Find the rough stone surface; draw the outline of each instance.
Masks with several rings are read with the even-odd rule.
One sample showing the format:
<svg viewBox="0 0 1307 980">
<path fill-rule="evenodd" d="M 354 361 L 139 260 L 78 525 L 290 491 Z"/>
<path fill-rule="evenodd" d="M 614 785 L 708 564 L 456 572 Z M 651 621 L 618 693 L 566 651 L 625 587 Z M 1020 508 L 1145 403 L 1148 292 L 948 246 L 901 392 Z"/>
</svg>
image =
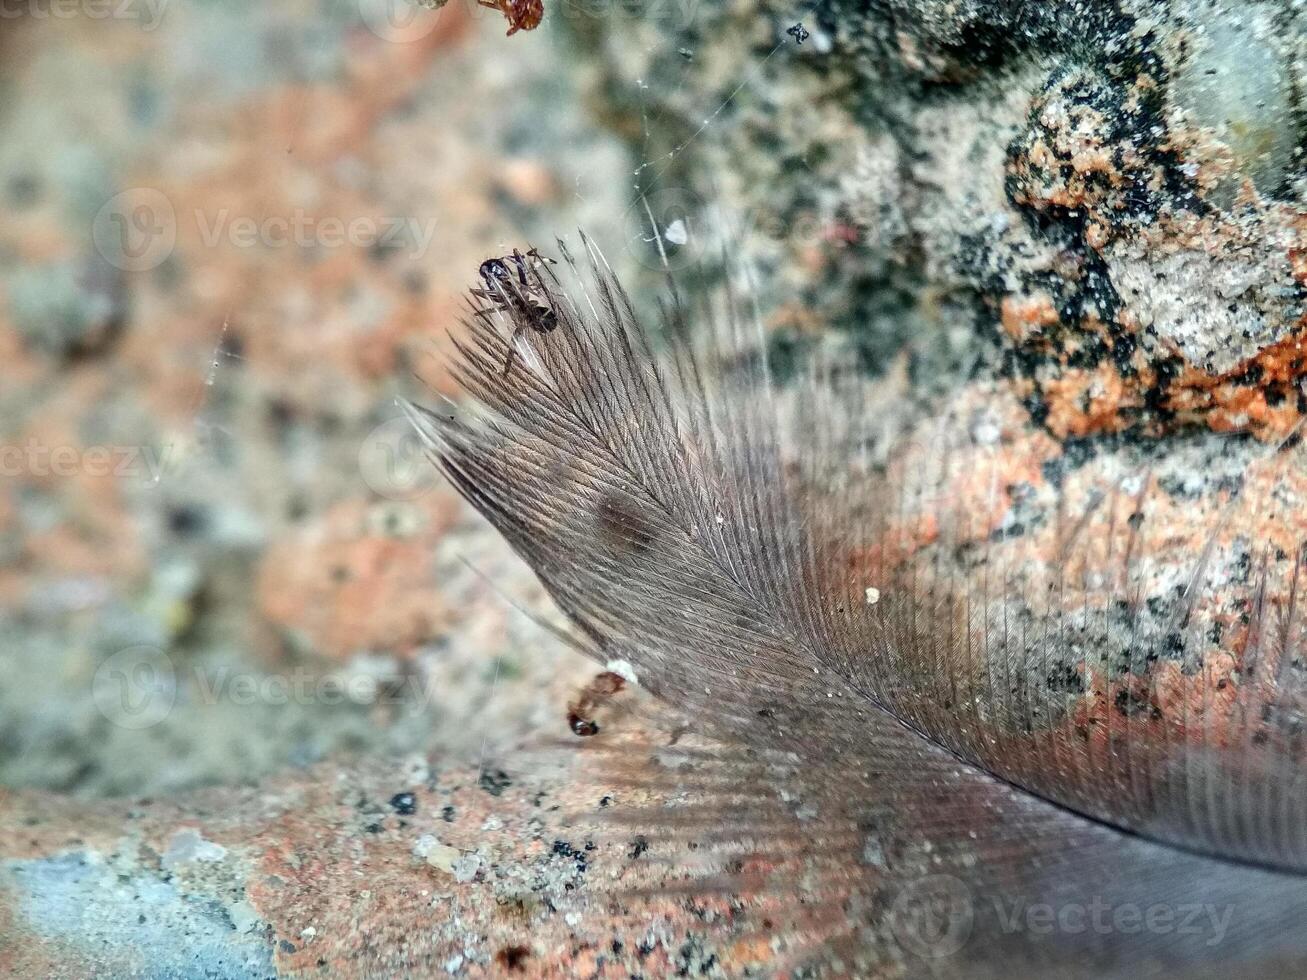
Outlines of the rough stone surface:
<svg viewBox="0 0 1307 980">
<path fill-rule="evenodd" d="M 0 794 L 0 966 L 7 976 L 213 977 L 538 976 L 542 977 L 735 976 L 762 968 L 778 954 L 767 941 L 788 900 L 756 891 L 688 891 L 695 851 L 668 851 L 623 826 L 623 817 L 641 813 L 647 791 L 612 767 L 609 752 L 578 752 L 574 746 L 542 747 L 476 768 L 376 760 L 352 766 L 324 765 L 267 781 L 259 790 L 210 789 L 167 800 L 88 803 L 72 811 L 63 796 L 34 792 Z M 626 741 L 614 749 L 643 760 L 651 745 L 628 724 Z M 412 797 L 412 812 L 398 813 L 389 800 L 400 791 Z"/>
<path fill-rule="evenodd" d="M 781 344 L 799 343 L 826 324 L 848 331 L 873 366 L 893 363 L 885 352 L 905 349 L 918 386 L 950 388 L 977 365 L 998 361 L 1038 424 L 1059 438 L 1127 432 L 1149 437 L 1196 427 L 1280 439 L 1301 415 L 1304 331 L 1302 106 L 1303 11 L 1298 4 L 1235 2 L 1025 4 L 904 2 L 831 4 L 816 20 L 816 43 L 797 46 L 784 33 L 783 7 L 730 5 L 682 35 L 693 58 L 679 62 L 671 40 L 649 54 L 643 34 L 607 32 L 609 80 L 645 117 L 660 120 L 634 141 L 653 167 L 643 173 L 652 202 L 704 201 L 699 252 L 721 237 L 753 263 Z M 737 92 L 724 81 L 747 74 L 751 82 Z"/>
</svg>

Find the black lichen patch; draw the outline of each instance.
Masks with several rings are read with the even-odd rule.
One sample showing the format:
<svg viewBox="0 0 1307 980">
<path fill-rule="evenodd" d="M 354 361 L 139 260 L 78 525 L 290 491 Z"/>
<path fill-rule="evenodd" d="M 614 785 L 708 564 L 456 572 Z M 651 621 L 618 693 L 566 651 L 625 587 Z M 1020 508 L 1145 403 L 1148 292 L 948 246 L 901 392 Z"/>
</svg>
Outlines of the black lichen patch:
<svg viewBox="0 0 1307 980">
<path fill-rule="evenodd" d="M 518 972 L 525 971 L 530 957 L 530 951 L 526 946 L 514 944 L 498 951 L 495 956 L 495 962 L 503 969 L 510 972 Z"/>
<path fill-rule="evenodd" d="M 1161 435 L 1182 422 L 1172 406 L 1186 366 L 1174 352 L 1163 350 L 1126 314 L 1103 255 L 1109 242 L 1130 238 L 1168 219 L 1207 214 L 1194 177 L 1168 142 L 1167 105 L 1169 73 L 1151 35 L 1128 38 L 1122 33 L 1110 51 L 1065 63 L 1052 74 L 1031 106 L 1028 128 L 1008 146 L 1007 196 L 1040 240 L 1056 245 L 1063 257 L 1055 271 L 1022 273 L 1020 290 L 1013 290 L 1010 281 L 982 284 L 994 302 L 1005 301 L 1003 374 L 1020 382 L 1024 403 L 1033 420 L 1060 439 L 1134 430 L 1145 436 Z M 1104 378 L 1115 375 L 1122 392 L 1101 405 L 1093 403 Z M 983 242 L 972 247 L 994 249 L 993 243 Z"/>
<path fill-rule="evenodd" d="M 593 843 L 587 842 L 583 849 L 578 849 L 566 840 L 556 839 L 551 847 L 553 855 L 574 861 L 577 873 L 584 873 L 588 867 L 588 853 L 594 849 Z"/>
<path fill-rule="evenodd" d="M 504 790 L 512 785 L 512 780 L 503 770 L 495 768 L 487 768 L 482 771 L 478 781 L 481 788 L 492 796 L 497 797 L 501 796 Z"/>
<path fill-rule="evenodd" d="M 1147 715 L 1155 720 L 1160 718 L 1162 713 L 1158 707 L 1150 701 L 1148 697 L 1135 691 L 1127 689 L 1122 689 L 1114 696 L 1114 707 L 1123 717 L 1133 717 L 1143 715 Z"/>
</svg>

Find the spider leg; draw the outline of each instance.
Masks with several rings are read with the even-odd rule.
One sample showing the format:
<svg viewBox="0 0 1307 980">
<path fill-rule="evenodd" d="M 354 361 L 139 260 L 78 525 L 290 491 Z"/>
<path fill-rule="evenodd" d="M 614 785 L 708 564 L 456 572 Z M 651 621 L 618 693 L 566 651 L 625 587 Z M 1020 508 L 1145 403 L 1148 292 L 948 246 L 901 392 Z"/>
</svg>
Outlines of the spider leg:
<svg viewBox="0 0 1307 980">
<path fill-rule="evenodd" d="M 507 377 L 510 372 L 517 353 L 516 348 L 516 341 L 523 331 L 525 329 L 523 325 L 518 325 L 514 330 L 508 341 L 508 353 L 503 371 L 503 377 Z"/>
<path fill-rule="evenodd" d="M 529 287 L 529 284 L 526 273 L 526 257 L 516 248 L 510 257 L 517 267 L 519 281 L 522 287 Z"/>
</svg>

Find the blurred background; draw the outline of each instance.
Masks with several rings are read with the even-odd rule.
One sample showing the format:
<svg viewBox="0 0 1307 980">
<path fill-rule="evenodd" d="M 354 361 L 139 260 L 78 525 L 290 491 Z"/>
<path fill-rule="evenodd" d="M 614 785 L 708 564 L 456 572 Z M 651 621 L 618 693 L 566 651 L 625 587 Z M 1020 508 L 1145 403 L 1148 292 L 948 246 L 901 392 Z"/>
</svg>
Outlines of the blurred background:
<svg viewBox="0 0 1307 980">
<path fill-rule="evenodd" d="M 618 243 L 632 164 L 622 143 L 589 116 L 573 16 L 507 37 L 503 15 L 462 0 L 428 11 L 399 0 L 236 1 L 46 0 L 4 5 L 0 34 L 0 784 L 94 795 L 153 794 L 206 784 L 243 782 L 340 752 L 439 753 L 472 759 L 542 727 L 564 733 L 564 704 L 587 668 L 500 596 L 540 609 L 544 597 L 529 573 L 429 468 L 395 402 L 451 394 L 438 353 L 482 261 L 582 226 Z"/>
</svg>

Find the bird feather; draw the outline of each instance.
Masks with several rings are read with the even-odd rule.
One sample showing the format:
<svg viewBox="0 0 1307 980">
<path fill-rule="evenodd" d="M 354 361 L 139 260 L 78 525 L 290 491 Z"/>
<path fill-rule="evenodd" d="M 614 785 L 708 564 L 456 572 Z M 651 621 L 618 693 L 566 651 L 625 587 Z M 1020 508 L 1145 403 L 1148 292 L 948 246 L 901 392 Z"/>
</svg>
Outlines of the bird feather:
<svg viewBox="0 0 1307 980">
<path fill-rule="evenodd" d="M 532 270 L 531 299 L 479 296 L 450 365 L 477 407 L 464 411 L 409 410 L 438 467 L 530 564 L 575 630 L 575 643 L 599 661 L 628 661 L 644 687 L 704 738 L 670 774 L 651 764 L 657 745 L 616 766 L 653 797 L 681 792 L 680 805 L 628 813 L 672 857 L 688 839 L 706 843 L 697 888 L 736 888 L 748 862 L 758 893 L 794 899 L 765 920 L 792 938 L 767 969 L 859 976 L 1209 976 L 1240 969 L 1278 976 L 1307 975 L 1307 941 L 1297 927 L 1307 909 L 1307 797 L 1302 769 L 1303 657 L 1300 437 L 1271 448 L 1230 441 L 1230 482 L 1187 517 L 1167 483 L 1204 436 L 1166 446 L 1110 446 L 1079 468 L 1020 425 L 1019 403 L 996 383 L 930 401 L 818 357 L 786 385 L 772 376 L 764 339 L 732 299 L 693 310 L 674 293 L 652 324 L 640 315 L 599 252 L 583 237 L 584 258 Z M 541 303 L 555 314 L 548 331 L 534 317 Z M 1026 460 L 1041 444 L 1056 466 Z"/>
</svg>

